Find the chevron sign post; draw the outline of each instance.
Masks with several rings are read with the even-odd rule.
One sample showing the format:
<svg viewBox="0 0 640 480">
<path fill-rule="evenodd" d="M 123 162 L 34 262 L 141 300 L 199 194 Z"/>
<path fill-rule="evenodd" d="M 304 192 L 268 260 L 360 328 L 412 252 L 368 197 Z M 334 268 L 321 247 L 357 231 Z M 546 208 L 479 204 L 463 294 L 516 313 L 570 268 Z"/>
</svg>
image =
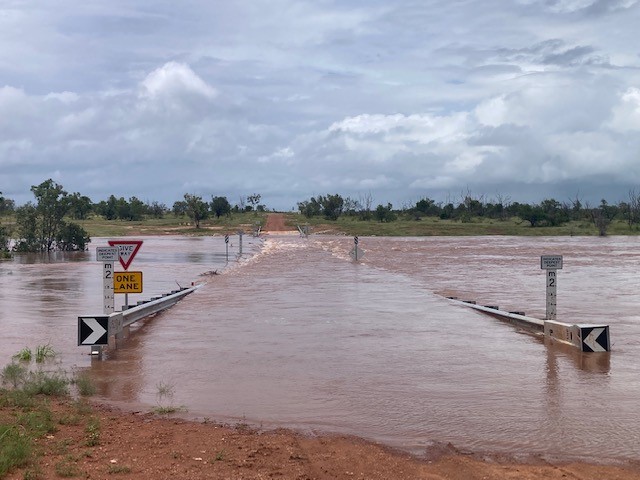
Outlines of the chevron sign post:
<svg viewBox="0 0 640 480">
<path fill-rule="evenodd" d="M 101 346 L 108 345 L 108 332 L 109 316 L 80 316 L 78 319 L 78 346 L 84 345 L 89 346 Z"/>
<path fill-rule="evenodd" d="M 606 352 L 610 351 L 609 326 L 605 325 L 596 325 L 592 326 L 580 326 L 580 337 L 582 341 L 581 348 L 583 352 Z"/>
</svg>

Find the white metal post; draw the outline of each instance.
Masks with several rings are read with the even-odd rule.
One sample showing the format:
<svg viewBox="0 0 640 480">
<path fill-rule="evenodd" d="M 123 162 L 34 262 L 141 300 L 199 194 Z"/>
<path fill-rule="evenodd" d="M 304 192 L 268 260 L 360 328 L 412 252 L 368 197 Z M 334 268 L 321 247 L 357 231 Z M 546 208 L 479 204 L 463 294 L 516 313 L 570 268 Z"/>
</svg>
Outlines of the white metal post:
<svg viewBox="0 0 640 480">
<path fill-rule="evenodd" d="M 115 263 L 118 259 L 118 251 L 117 247 L 110 246 L 108 247 L 97 247 L 96 252 L 97 260 L 102 262 L 103 292 L 103 313 L 107 315 L 113 313 L 115 309 L 114 292 L 114 267 Z M 100 355 L 103 347 L 94 345 L 91 348 L 91 355 Z"/>
<path fill-rule="evenodd" d="M 557 289 L 557 270 L 563 268 L 563 255 L 543 255 L 541 258 L 541 269 L 546 270 L 546 320 L 556 320 Z"/>
<path fill-rule="evenodd" d="M 114 264 L 111 262 L 103 262 L 103 313 L 107 315 L 113 313 L 115 309 L 114 294 L 113 278 L 114 270 Z"/>
<path fill-rule="evenodd" d="M 557 270 L 551 269 L 547 270 L 546 295 L 546 320 L 556 320 L 556 308 L 557 286 Z"/>
</svg>

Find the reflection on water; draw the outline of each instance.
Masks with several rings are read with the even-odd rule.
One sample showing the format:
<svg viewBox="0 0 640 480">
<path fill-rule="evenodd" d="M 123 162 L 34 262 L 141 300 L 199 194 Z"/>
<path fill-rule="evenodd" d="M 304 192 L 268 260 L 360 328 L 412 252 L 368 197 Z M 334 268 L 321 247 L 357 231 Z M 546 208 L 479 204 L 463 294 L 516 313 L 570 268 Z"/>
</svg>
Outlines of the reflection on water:
<svg viewBox="0 0 640 480">
<path fill-rule="evenodd" d="M 0 340 L 0 360 L 8 361 L 9 355 L 28 343 L 50 341 L 62 351 L 64 363 L 90 369 L 104 399 L 143 408 L 155 404 L 159 382 L 175 385 L 175 405 L 186 405 L 191 415 L 232 421 L 244 418 L 257 424 L 356 434 L 419 453 L 434 442 L 449 442 L 470 450 L 593 459 L 639 459 L 635 446 L 640 437 L 639 394 L 638 304 L 640 251 L 637 238 L 514 238 L 510 237 L 444 238 L 360 238 L 367 255 L 357 265 L 349 259 L 350 237 L 312 237 L 308 240 L 287 236 L 269 238 L 256 255 L 226 269 L 222 275 L 198 276 L 204 272 L 224 270 L 223 238 L 149 238 L 132 267 L 145 271 L 145 298 L 201 278 L 209 283 L 168 311 L 137 327 L 121 348 L 109 353 L 107 361 L 91 361 L 85 348 L 76 347 L 76 315 L 100 311 L 101 267 L 91 257 L 81 262 L 44 263 L 10 262 L 0 264 L 0 325 L 10 334 Z M 558 320 L 574 323 L 610 323 L 614 351 L 610 354 L 589 354 L 533 336 L 474 310 L 453 305 L 440 295 L 451 295 L 543 317 L 546 285 L 538 263 L 540 254 L 564 254 L 564 269 L 559 272 Z M 253 238 L 253 249 L 262 243 Z"/>
</svg>

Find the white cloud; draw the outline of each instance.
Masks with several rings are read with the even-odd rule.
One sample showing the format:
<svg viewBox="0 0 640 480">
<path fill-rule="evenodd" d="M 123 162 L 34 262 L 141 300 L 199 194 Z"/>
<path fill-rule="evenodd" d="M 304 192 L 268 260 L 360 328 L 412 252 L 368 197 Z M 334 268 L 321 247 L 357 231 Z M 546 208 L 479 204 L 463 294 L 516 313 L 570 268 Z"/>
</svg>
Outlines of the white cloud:
<svg viewBox="0 0 640 480">
<path fill-rule="evenodd" d="M 640 88 L 630 87 L 622 94 L 618 103 L 613 106 L 612 117 L 607 126 L 620 132 L 628 132 L 640 130 Z"/>
<path fill-rule="evenodd" d="M 640 175 L 635 156 L 640 147 L 640 64 L 635 41 L 640 11 L 631 0 L 469 1 L 461 9 L 446 1 L 311 2 L 288 0 L 244 2 L 193 1 L 188 9 L 177 3 L 150 4 L 134 0 L 83 4 L 62 0 L 54 5 L 17 2 L 0 6 L 0 165 L 0 190 L 22 202 L 29 199 L 29 186 L 57 173 L 68 190 L 80 191 L 98 200 L 112 193 L 171 202 L 181 197 L 186 187 L 233 197 L 260 190 L 267 205 L 284 209 L 311 195 L 329 192 L 355 195 L 373 189 L 378 202 L 398 203 L 424 195 L 446 195 L 446 191 L 508 189 L 512 185 L 531 185 L 531 192 L 574 190 L 577 183 L 598 196 L 603 177 L 611 180 L 610 191 L 623 190 Z M 515 186 L 511 197 L 516 201 L 522 190 Z"/>
<path fill-rule="evenodd" d="M 507 111 L 508 107 L 505 100 L 504 96 L 497 97 L 491 98 L 480 103 L 475 109 L 475 114 L 481 124 L 496 127 L 507 123 Z"/>
<path fill-rule="evenodd" d="M 181 95 L 185 93 L 190 93 L 202 96 L 209 99 L 214 98 L 217 94 L 216 90 L 212 87 L 208 85 L 198 76 L 193 71 L 188 65 L 172 62 L 168 62 L 148 75 L 141 84 L 142 88 L 142 96 L 147 96 L 152 98 L 156 97 Z"/>
</svg>

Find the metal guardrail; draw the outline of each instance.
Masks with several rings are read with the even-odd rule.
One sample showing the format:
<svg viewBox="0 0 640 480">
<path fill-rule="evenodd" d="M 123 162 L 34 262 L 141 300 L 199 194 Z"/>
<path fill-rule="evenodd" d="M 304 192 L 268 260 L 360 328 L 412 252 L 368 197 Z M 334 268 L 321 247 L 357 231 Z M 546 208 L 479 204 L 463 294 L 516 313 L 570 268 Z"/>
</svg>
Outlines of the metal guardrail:
<svg viewBox="0 0 640 480">
<path fill-rule="evenodd" d="M 125 327 L 129 326 L 137 321 L 171 307 L 177 303 L 180 299 L 198 289 L 202 285 L 197 285 L 193 287 L 184 288 L 159 297 L 154 297 L 148 301 L 138 302 L 138 305 L 117 313 L 121 313 L 122 317 L 122 326 Z"/>
<path fill-rule="evenodd" d="M 546 337 L 577 348 L 584 352 L 610 352 L 611 348 L 609 326 L 605 324 L 572 324 L 549 320 L 543 320 L 527 316 L 520 312 L 508 312 L 500 310 L 498 306 L 478 305 L 473 301 L 462 301 L 452 297 L 448 297 L 451 302 L 477 310 L 537 333 Z"/>
<path fill-rule="evenodd" d="M 103 346 L 111 346 L 116 347 L 115 339 L 126 333 L 124 329 L 138 321 L 167 309 L 174 305 L 184 297 L 199 288 L 204 284 L 199 284 L 194 286 L 170 292 L 159 297 L 154 297 L 147 301 L 141 301 L 135 306 L 119 312 L 115 312 L 108 315 L 87 315 L 78 317 L 78 345 L 92 346 L 92 354 L 100 354 Z"/>
</svg>

